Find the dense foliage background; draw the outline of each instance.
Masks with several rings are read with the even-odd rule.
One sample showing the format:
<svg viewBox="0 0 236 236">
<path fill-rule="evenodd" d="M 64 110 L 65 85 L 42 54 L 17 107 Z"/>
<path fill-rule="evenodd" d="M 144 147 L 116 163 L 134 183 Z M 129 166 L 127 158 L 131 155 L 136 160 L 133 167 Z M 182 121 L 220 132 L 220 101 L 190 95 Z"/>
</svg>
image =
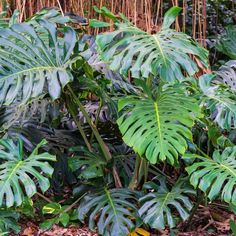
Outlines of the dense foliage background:
<svg viewBox="0 0 236 236">
<path fill-rule="evenodd" d="M 206 231 L 214 235 L 235 233 L 236 227 L 234 220 L 236 200 L 236 139 L 235 135 L 236 119 L 236 34 L 234 1 L 187 0 L 177 1 L 145 1 L 44 1 L 1 1 L 2 12 L 0 22 L 0 121 L 1 125 L 0 156 L 0 235 L 18 234 L 27 221 L 33 222 L 43 230 L 50 230 L 55 224 L 66 227 L 71 224 L 86 225 L 100 235 L 138 235 L 163 234 L 180 235 L 192 231 L 200 234 Z M 226 227 L 221 229 L 220 223 Z"/>
</svg>

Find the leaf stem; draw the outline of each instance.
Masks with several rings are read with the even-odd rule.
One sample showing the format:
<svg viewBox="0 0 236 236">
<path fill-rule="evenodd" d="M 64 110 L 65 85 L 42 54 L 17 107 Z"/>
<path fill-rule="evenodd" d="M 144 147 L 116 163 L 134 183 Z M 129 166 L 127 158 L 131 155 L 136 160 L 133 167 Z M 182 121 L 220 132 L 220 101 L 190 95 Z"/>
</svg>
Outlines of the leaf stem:
<svg viewBox="0 0 236 236">
<path fill-rule="evenodd" d="M 74 100 L 79 107 L 80 111 L 81 111 L 87 122 L 91 128 L 100 146 L 105 157 L 107 161 L 110 161 L 111 159 L 111 155 L 108 148 L 107 147 L 100 135 L 96 127 L 90 118 L 82 104 L 79 99 L 75 94 L 70 85 L 67 85 L 67 87 Z"/>
<path fill-rule="evenodd" d="M 70 102 L 68 101 L 68 97 L 66 94 L 66 101 L 67 99 L 66 105 L 69 111 L 73 118 L 74 122 L 75 122 L 77 127 L 80 132 L 85 143 L 89 151 L 92 152 L 92 148 L 83 129 L 81 125 L 79 120 L 78 120 L 76 115 L 70 105 Z"/>
<path fill-rule="evenodd" d="M 96 128 L 99 120 L 99 115 L 100 115 L 103 104 L 101 100 L 99 103 L 99 107 L 96 114 L 95 123 Z M 91 144 L 94 137 L 94 133 L 91 134 L 90 142 Z"/>
<path fill-rule="evenodd" d="M 213 159 L 211 157 L 206 154 L 196 145 L 195 146 L 196 148 L 202 155 L 208 159 Z"/>
<path fill-rule="evenodd" d="M 63 213 L 65 213 L 69 211 L 83 198 L 87 193 L 85 193 L 81 196 L 74 202 L 63 211 Z"/>
<path fill-rule="evenodd" d="M 38 192 L 36 194 L 43 199 L 49 203 L 50 203 L 54 202 L 52 201 L 48 198 L 42 194 Z"/>
</svg>

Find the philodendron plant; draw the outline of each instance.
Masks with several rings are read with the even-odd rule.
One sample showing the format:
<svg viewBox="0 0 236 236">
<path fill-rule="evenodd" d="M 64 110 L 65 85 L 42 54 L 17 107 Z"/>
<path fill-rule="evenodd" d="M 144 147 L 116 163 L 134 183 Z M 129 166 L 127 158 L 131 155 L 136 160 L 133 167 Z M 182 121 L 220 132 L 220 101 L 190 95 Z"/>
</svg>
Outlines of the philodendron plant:
<svg viewBox="0 0 236 236">
<path fill-rule="evenodd" d="M 2 132 L 10 137 L 1 139 L 0 164 L 0 203 L 5 212 L 7 208 L 15 209 L 21 205 L 26 197 L 31 197 L 38 191 L 44 192 L 56 182 L 55 176 L 68 175 L 73 171 L 73 182 L 69 183 L 73 189 L 74 203 L 69 202 L 66 206 L 50 201 L 43 209 L 43 213 L 50 218 L 43 225 L 50 226 L 54 223 L 61 223 L 65 226 L 70 221 L 88 222 L 90 229 L 96 229 L 102 235 L 123 236 L 135 232 L 135 228 L 142 226 L 153 229 L 173 228 L 181 220 L 186 221 L 190 214 L 194 214 L 194 204 L 200 204 L 204 199 L 224 201 L 232 206 L 236 204 L 236 148 L 231 133 L 236 124 L 236 112 L 235 75 L 229 80 L 229 73 L 225 73 L 225 67 L 211 74 L 204 74 L 208 66 L 208 52 L 189 36 L 184 33 L 176 31 L 170 27 L 182 9 L 174 6 L 165 15 L 160 31 L 154 34 L 147 33 L 136 27 L 121 14 L 117 16 L 104 7 L 95 10 L 112 23 L 115 31 L 98 34 L 94 39 L 68 25 L 75 22 L 68 17 L 64 17 L 56 10 L 45 10 L 23 23 L 4 24 L 0 32 L 0 102 L 3 112 L 0 117 L 3 124 L 11 114 L 6 110 L 15 109 L 18 118 L 10 117 L 15 129 L 4 128 Z M 35 130 L 28 135 L 24 127 L 26 117 L 17 113 L 31 109 L 36 100 L 40 111 L 44 103 L 46 110 L 43 121 L 47 128 L 38 125 L 38 113 L 34 112 L 27 121 L 28 127 Z M 39 148 L 47 143 L 43 141 L 33 150 L 34 143 L 44 138 L 48 139 L 47 152 L 41 153 Z M 90 27 L 106 27 L 112 24 L 92 19 Z M 14 226 L 2 223 L 0 213 L 0 230 L 17 230 Z M 52 109 L 58 109 L 56 122 L 49 119 Z M 91 112 L 92 102 L 98 104 L 95 115 Z M 202 144 L 199 134 L 206 134 L 208 140 Z M 64 123 L 72 118 L 72 132 Z M 9 213 L 8 222 L 14 222 L 17 218 Z M 177 172 L 173 175 L 168 172 L 168 168 Z M 108 131 L 104 128 L 103 123 L 108 124 Z M 49 198 L 39 194 L 44 200 Z M 15 136 L 21 137 L 16 141 Z M 48 180 L 52 175 L 53 181 Z"/>
</svg>

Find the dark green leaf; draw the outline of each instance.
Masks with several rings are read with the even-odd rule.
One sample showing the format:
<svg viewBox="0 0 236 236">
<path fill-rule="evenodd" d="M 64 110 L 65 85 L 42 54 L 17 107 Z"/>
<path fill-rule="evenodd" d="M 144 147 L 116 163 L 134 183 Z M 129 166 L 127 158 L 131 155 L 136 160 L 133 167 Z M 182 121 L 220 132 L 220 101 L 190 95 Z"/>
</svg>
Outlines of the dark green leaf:
<svg viewBox="0 0 236 236">
<path fill-rule="evenodd" d="M 19 214 L 14 211 L 10 210 L 8 210 L 0 209 L 0 235 L 6 235 L 3 233 L 6 233 L 10 231 L 11 230 L 16 234 L 20 232 L 20 228 L 17 223 L 17 221 L 19 218 Z"/>
<path fill-rule="evenodd" d="M 56 219 L 48 219 L 46 220 L 42 223 L 39 225 L 40 229 L 44 230 L 48 230 L 52 228 L 52 226 L 56 223 Z"/>
<path fill-rule="evenodd" d="M 131 230 L 135 228 L 135 225 L 132 219 L 136 218 L 137 209 L 135 205 L 135 199 L 134 195 L 130 190 L 126 189 L 119 188 L 110 190 L 105 189 L 104 191 L 87 195 L 81 203 L 78 209 L 78 219 L 82 221 L 89 215 L 89 228 L 94 230 L 97 225 L 99 234 L 106 236 L 114 235 L 118 236 L 122 236 L 127 235 Z"/>
<path fill-rule="evenodd" d="M 153 182 L 148 182 L 143 185 L 145 189 L 149 190 L 149 192 L 139 199 L 141 204 L 141 208 L 139 209 L 139 213 L 142 218 L 146 224 L 150 225 L 150 227 L 155 228 L 164 229 L 167 224 L 171 228 L 175 227 L 175 222 L 173 209 L 177 210 L 178 213 L 183 220 L 187 219 L 191 210 L 193 206 L 189 198 L 186 194 L 190 193 L 194 195 L 194 191 L 186 185 L 187 179 L 180 179 L 172 188 L 170 192 L 166 185 L 165 179 L 162 175 L 158 175 Z"/>
</svg>

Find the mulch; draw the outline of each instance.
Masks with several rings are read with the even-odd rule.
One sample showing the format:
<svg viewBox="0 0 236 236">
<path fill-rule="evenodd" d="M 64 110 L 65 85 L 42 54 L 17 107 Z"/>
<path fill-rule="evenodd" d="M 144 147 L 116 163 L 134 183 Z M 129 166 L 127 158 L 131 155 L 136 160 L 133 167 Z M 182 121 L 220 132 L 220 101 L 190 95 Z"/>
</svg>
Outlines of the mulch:
<svg viewBox="0 0 236 236">
<path fill-rule="evenodd" d="M 51 230 L 45 231 L 40 230 L 38 226 L 35 224 L 31 222 L 28 222 L 27 224 L 22 227 L 22 231 L 20 232 L 19 236 L 97 236 L 99 235 L 95 232 L 93 232 L 86 227 L 70 226 L 68 228 L 64 228 L 57 225 L 54 225 Z"/>
</svg>

